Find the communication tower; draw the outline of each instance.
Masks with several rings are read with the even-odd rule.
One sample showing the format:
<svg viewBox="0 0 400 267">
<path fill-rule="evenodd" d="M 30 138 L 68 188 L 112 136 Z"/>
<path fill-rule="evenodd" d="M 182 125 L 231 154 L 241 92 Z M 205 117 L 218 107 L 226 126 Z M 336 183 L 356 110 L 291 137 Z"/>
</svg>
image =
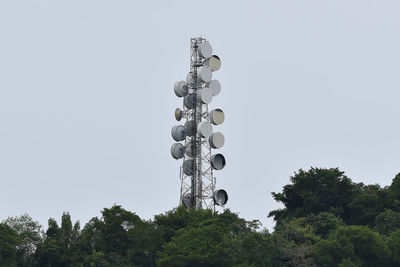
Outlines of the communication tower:
<svg viewBox="0 0 400 267">
<path fill-rule="evenodd" d="M 185 120 L 184 125 L 174 125 L 171 132 L 173 139 L 178 143 L 174 143 L 171 148 L 171 154 L 174 159 L 184 159 L 180 168 L 181 189 L 180 190 L 180 203 L 186 207 L 191 208 L 199 209 L 203 208 L 215 210 L 215 205 L 224 206 L 228 200 L 228 196 L 225 190 L 222 189 L 216 190 L 216 178 L 213 171 L 223 169 L 226 163 L 225 157 L 219 153 L 213 153 L 214 150 L 223 147 L 225 140 L 223 134 L 219 132 L 213 132 L 213 126 L 219 125 L 223 123 L 225 118 L 224 112 L 220 109 L 214 109 L 209 111 L 209 105 L 214 97 L 220 93 L 221 87 L 219 81 L 212 79 L 213 73 L 221 68 L 221 60 L 217 55 L 213 55 L 212 47 L 206 39 L 199 37 L 190 39 L 190 70 L 185 81 L 179 81 L 175 83 L 174 88 L 175 94 L 179 97 L 183 98 L 183 109 L 177 108 L 175 111 L 175 117 L 177 121 Z"/>
</svg>

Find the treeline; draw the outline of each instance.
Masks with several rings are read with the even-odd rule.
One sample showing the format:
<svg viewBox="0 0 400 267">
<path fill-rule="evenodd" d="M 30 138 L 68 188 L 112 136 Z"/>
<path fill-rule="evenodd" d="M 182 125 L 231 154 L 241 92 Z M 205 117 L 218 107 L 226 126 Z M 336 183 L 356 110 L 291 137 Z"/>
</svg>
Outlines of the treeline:
<svg viewBox="0 0 400 267">
<path fill-rule="evenodd" d="M 40 225 L 28 215 L 8 218 L 0 224 L 0 266 L 132 266 L 343 266 L 400 266 L 400 174 L 394 178 L 391 185 L 383 188 L 378 185 L 367 185 L 353 182 L 337 169 L 324 169 L 312 168 L 307 171 L 300 170 L 290 178 L 290 183 L 286 185 L 280 193 L 272 193 L 275 200 L 282 203 L 284 208 L 268 213 L 277 221 L 273 233 L 261 228 L 258 221 L 247 221 L 228 210 L 221 213 L 214 213 L 209 210 L 190 210 L 180 207 L 147 221 L 117 205 L 103 210 L 101 218 L 94 217 L 81 229 L 79 222 L 73 223 L 68 213 L 63 213 L 60 226 L 54 219 L 49 219 L 47 231 L 43 231 Z"/>
</svg>

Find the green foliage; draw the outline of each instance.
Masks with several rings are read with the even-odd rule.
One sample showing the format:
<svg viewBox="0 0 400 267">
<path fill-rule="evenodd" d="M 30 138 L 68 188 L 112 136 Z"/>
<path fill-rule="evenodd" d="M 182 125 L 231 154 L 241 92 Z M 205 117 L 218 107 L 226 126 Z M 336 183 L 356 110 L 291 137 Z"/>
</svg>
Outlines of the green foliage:
<svg viewBox="0 0 400 267">
<path fill-rule="evenodd" d="M 347 209 L 349 210 L 349 215 L 346 222 L 347 224 L 360 225 L 367 225 L 374 228 L 375 223 L 375 219 L 378 214 L 382 212 L 386 209 L 390 209 L 394 208 L 394 195 L 389 188 L 382 188 L 378 185 L 368 185 L 358 184 L 359 190 L 352 200 Z"/>
<path fill-rule="evenodd" d="M 399 212 L 395 212 L 389 209 L 386 209 L 386 210 L 378 215 L 375 220 L 375 227 L 376 231 L 385 236 L 389 236 L 391 233 L 399 229 L 400 229 L 400 214 Z"/>
<path fill-rule="evenodd" d="M 275 200 L 283 203 L 285 208 L 269 213 L 277 221 L 273 233 L 260 229 L 260 221 L 246 221 L 229 210 L 219 213 L 208 210 L 197 210 L 180 207 L 159 215 L 148 221 L 140 219 L 135 213 L 128 211 L 117 205 L 103 209 L 101 218 L 93 217 L 81 230 L 79 221 L 73 224 L 69 213 L 63 213 L 60 225 L 53 218 L 49 219 L 46 232 L 41 231 L 41 226 L 26 214 L 19 217 L 11 217 L 0 224 L 0 267 L 5 266 L 101 267 L 162 266 L 317 266 L 400 266 L 400 174 L 396 175 L 391 186 L 382 188 L 378 185 L 355 184 L 338 169 L 324 169 L 312 168 L 307 171 L 301 170 L 292 177 L 290 184 L 286 185 L 281 193 L 273 193 Z"/>
<path fill-rule="evenodd" d="M 43 234 L 41 226 L 38 222 L 33 220 L 28 214 L 23 214 L 22 216 L 16 217 L 10 217 L 6 219 L 3 223 L 7 224 L 17 235 L 16 243 L 17 255 L 17 266 L 34 266 L 37 262 L 38 259 L 34 256 L 34 254 L 39 244 L 41 243 Z"/>
<path fill-rule="evenodd" d="M 391 185 L 390 188 L 392 192 L 396 195 L 396 200 L 399 201 L 400 199 L 400 173 L 398 173 L 393 180 Z"/>
<path fill-rule="evenodd" d="M 397 231 L 393 233 L 387 241 L 387 245 L 390 251 L 390 258 L 391 266 L 400 266 L 400 230 L 397 230 Z"/>
<path fill-rule="evenodd" d="M 158 266 L 217 266 L 226 265 L 229 263 L 227 255 L 228 255 L 226 245 L 223 244 L 223 239 L 226 232 L 222 225 L 210 224 L 206 224 L 198 227 L 188 228 L 184 228 L 178 231 L 171 241 L 165 245 L 163 250 L 157 263 Z"/>
<path fill-rule="evenodd" d="M 154 223 L 143 221 L 135 214 L 124 209 L 121 206 L 115 205 L 109 209 L 105 208 L 102 212 L 102 219 L 94 218 L 86 224 L 72 249 L 73 257 L 75 262 L 84 262 L 83 266 L 154 266 L 157 243 L 159 239 L 154 230 Z"/>
<path fill-rule="evenodd" d="M 397 175 L 390 187 L 382 188 L 378 185 L 365 185 L 361 183 L 357 184 L 353 182 L 337 169 L 324 169 L 312 168 L 307 171 L 301 170 L 290 178 L 291 184 L 285 185 L 281 193 L 272 193 L 275 200 L 283 203 L 285 207 L 283 209 L 275 210 L 269 213 L 278 223 L 293 218 L 305 217 L 311 214 L 317 214 L 321 212 L 328 212 L 340 218 L 348 225 L 366 225 L 374 228 L 376 221 L 376 217 L 386 209 L 390 209 L 394 211 L 400 211 L 400 175 Z"/>
<path fill-rule="evenodd" d="M 291 184 L 285 185 L 282 193 L 272 193 L 275 200 L 284 204 L 285 208 L 280 210 L 276 210 L 269 213 L 269 216 L 273 216 L 276 221 L 288 219 L 292 218 L 305 217 L 310 214 L 317 214 L 321 212 L 328 212 L 345 219 L 349 216 L 346 209 L 358 189 L 356 185 L 340 171 L 336 168 L 332 169 L 326 169 L 312 168 L 308 171 L 301 170 L 290 178 Z"/>
<path fill-rule="evenodd" d="M 0 223 L 0 267 L 11 267 L 16 266 L 17 262 L 17 250 L 16 248 L 18 236 L 17 235 L 9 226 L 3 223 Z"/>
<path fill-rule="evenodd" d="M 351 259 L 343 259 L 339 265 L 337 266 L 340 267 L 355 267 L 360 266 L 356 264 L 351 261 Z"/>
<path fill-rule="evenodd" d="M 229 235 L 225 235 L 225 239 L 223 242 L 227 247 L 231 265 L 234 266 L 271 266 L 272 262 L 273 254 L 273 241 L 271 235 L 267 232 L 263 232 L 261 233 L 253 231 L 245 231 L 247 232 L 242 232 L 234 236 Z"/>
<path fill-rule="evenodd" d="M 221 214 L 214 213 L 209 210 L 190 210 L 180 207 L 175 210 L 164 215 L 156 216 L 155 222 L 164 238 L 165 242 L 156 265 L 163 266 L 229 266 L 233 264 L 247 266 L 264 266 L 270 259 L 266 258 L 242 257 L 237 252 L 244 249 L 240 246 L 250 247 L 249 243 L 253 242 L 257 238 L 264 241 L 258 245 L 263 248 L 268 246 L 268 239 L 264 239 L 256 234 L 250 235 L 258 226 L 257 221 L 247 222 L 228 210 L 226 210 Z M 254 255 L 260 254 L 265 255 L 269 252 L 258 251 L 253 249 L 250 253 Z"/>
<path fill-rule="evenodd" d="M 327 240 L 321 240 L 313 246 L 313 251 L 316 262 L 318 266 L 336 266 L 341 263 L 345 264 L 350 258 L 351 262 L 359 266 L 387 266 L 390 254 L 389 250 L 385 243 L 379 234 L 364 226 L 341 226 L 336 232 L 332 233 Z"/>
<path fill-rule="evenodd" d="M 51 265 L 62 267 L 71 265 L 73 257 L 71 248 L 76 240 L 79 233 L 79 222 L 76 223 L 74 227 L 72 227 L 71 217 L 70 217 L 69 213 L 63 213 L 61 220 L 61 227 L 59 227 L 57 223 L 54 219 L 50 218 L 48 221 L 48 228 L 45 237 L 43 241 L 38 247 L 36 254 L 39 259 L 38 266 L 46 266 Z"/>
</svg>

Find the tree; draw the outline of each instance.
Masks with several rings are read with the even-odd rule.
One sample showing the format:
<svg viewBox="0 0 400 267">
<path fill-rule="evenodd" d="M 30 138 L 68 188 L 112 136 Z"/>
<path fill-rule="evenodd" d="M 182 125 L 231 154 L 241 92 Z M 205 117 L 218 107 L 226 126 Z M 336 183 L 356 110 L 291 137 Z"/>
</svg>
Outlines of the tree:
<svg viewBox="0 0 400 267">
<path fill-rule="evenodd" d="M 397 196 L 396 199 L 399 200 L 400 200 L 400 173 L 398 173 L 392 181 L 392 183 L 390 187 L 390 190 Z"/>
<path fill-rule="evenodd" d="M 102 219 L 96 217 L 92 219 L 86 224 L 81 233 L 72 246 L 72 258 L 74 263 L 84 262 L 86 266 L 145 266 L 154 266 L 155 262 L 157 242 L 158 239 L 155 234 L 154 224 L 142 220 L 135 214 L 124 209 L 117 204 L 110 208 L 105 208 L 102 212 Z"/>
<path fill-rule="evenodd" d="M 218 214 L 209 210 L 201 210 L 187 209 L 183 207 L 178 207 L 177 209 L 155 217 L 156 232 L 159 232 L 164 244 L 161 248 L 157 262 L 157 266 L 230 266 L 234 265 L 253 266 L 262 266 L 271 261 L 271 250 L 266 249 L 271 247 L 271 243 L 268 234 L 262 235 L 255 232 L 259 225 L 259 221 L 246 221 L 240 218 L 236 214 L 226 210 L 222 213 Z M 264 252 L 257 250 L 266 248 Z"/>
<path fill-rule="evenodd" d="M 268 232 L 264 232 L 246 231 L 247 232 L 242 232 L 234 236 L 229 235 L 225 235 L 225 239 L 222 243 L 227 245 L 228 252 L 228 256 L 231 260 L 232 266 L 271 266 L 273 258 L 273 242 L 271 236 Z"/>
<path fill-rule="evenodd" d="M 274 266 L 314 266 L 314 262 L 311 251 L 311 246 L 320 240 L 320 237 L 315 234 L 315 227 L 309 221 L 315 221 L 313 213 L 307 217 L 303 217 L 290 220 L 282 220 L 277 223 L 273 235 L 275 241 Z"/>
<path fill-rule="evenodd" d="M 360 190 L 358 192 L 353 198 L 351 202 L 348 206 L 349 215 L 346 221 L 347 224 L 360 225 L 367 225 L 371 227 L 375 227 L 375 219 L 379 213 L 383 212 L 386 209 L 390 209 L 394 208 L 394 194 L 387 188 L 381 188 L 378 184 L 370 185 L 365 185 L 361 183 L 358 185 Z"/>
<path fill-rule="evenodd" d="M 45 234 L 44 242 L 39 245 L 37 252 L 38 257 L 40 258 L 39 262 L 39 266 L 45 266 L 52 265 L 62 267 L 71 265 L 72 259 L 72 247 L 73 243 L 77 238 L 79 234 L 79 222 L 77 222 L 73 228 L 72 226 L 71 217 L 68 213 L 64 212 L 61 219 L 61 227 L 59 227 L 56 221 L 52 217 L 48 221 L 48 228 Z"/>
<path fill-rule="evenodd" d="M 326 212 L 322 212 L 317 215 L 312 214 L 307 216 L 304 221 L 304 224 L 310 225 L 313 228 L 314 234 L 322 239 L 326 239 L 333 232 L 337 230 L 340 226 L 344 226 L 345 224 L 342 220 L 333 214 Z"/>
<path fill-rule="evenodd" d="M 321 212 L 329 212 L 345 220 L 349 217 L 347 207 L 359 189 L 350 179 L 345 176 L 343 172 L 336 168 L 328 169 L 311 168 L 308 172 L 300 169 L 294 176 L 290 177 L 291 184 L 285 185 L 283 189 L 282 193 L 272 193 L 275 200 L 284 204 L 285 209 L 275 210 L 269 213 L 270 218 L 272 215 L 276 221 L 291 218 L 305 217 L 310 214 L 317 214 Z"/>
<path fill-rule="evenodd" d="M 387 209 L 386 210 L 378 215 L 375 220 L 375 227 L 376 231 L 385 236 L 388 236 L 393 232 L 400 230 L 400 213 L 392 211 L 393 210 Z"/>
<path fill-rule="evenodd" d="M 18 236 L 17 235 L 9 226 L 3 223 L 0 223 L 0 267 L 11 267 L 16 266 L 17 262 L 17 249 L 16 247 L 18 242 L 17 241 Z"/>
<path fill-rule="evenodd" d="M 157 261 L 157 266 L 226 266 L 231 265 L 230 259 L 227 256 L 228 254 L 226 246 L 222 243 L 225 233 L 224 228 L 220 225 L 211 224 L 198 227 L 189 227 L 178 230 L 177 235 L 173 237 L 171 241 L 165 245 L 160 257 Z"/>
<path fill-rule="evenodd" d="M 317 266 L 337 266 L 342 263 L 342 265 L 349 260 L 353 263 L 359 266 L 387 266 L 389 260 L 390 252 L 387 246 L 379 234 L 364 226 L 342 226 L 326 240 L 321 240 L 313 246 L 313 253 Z"/>
<path fill-rule="evenodd" d="M 393 233 L 387 241 L 387 245 L 390 251 L 390 256 L 391 266 L 400 266 L 400 230 L 397 230 L 397 231 Z"/>
<path fill-rule="evenodd" d="M 41 226 L 38 222 L 33 220 L 28 214 L 24 214 L 18 217 L 10 217 L 6 219 L 3 223 L 7 224 L 17 235 L 16 245 L 17 251 L 17 262 L 18 266 L 34 266 L 37 262 L 37 258 L 34 257 L 34 254 L 38 246 L 42 241 L 43 236 L 43 232 Z"/>
</svg>

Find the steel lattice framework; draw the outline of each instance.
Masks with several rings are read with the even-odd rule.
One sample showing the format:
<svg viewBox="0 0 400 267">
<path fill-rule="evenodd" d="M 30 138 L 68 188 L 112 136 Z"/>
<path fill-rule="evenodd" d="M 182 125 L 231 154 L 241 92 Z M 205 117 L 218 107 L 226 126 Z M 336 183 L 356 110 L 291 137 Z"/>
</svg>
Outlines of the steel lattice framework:
<svg viewBox="0 0 400 267">
<path fill-rule="evenodd" d="M 183 136 L 179 135 L 178 130 L 173 128 L 172 132 L 173 138 L 177 141 L 184 141 L 184 145 L 178 143 L 174 144 L 171 150 L 172 156 L 176 159 L 183 158 L 183 164 L 180 168 L 180 178 L 181 182 L 180 195 L 180 203 L 188 207 L 198 209 L 206 208 L 215 211 L 215 205 L 223 206 L 227 200 L 227 193 L 223 190 L 216 191 L 216 179 L 212 170 L 222 169 L 225 164 L 225 159 L 221 154 L 213 155 L 211 150 L 223 146 L 224 140 L 222 133 L 212 133 L 212 128 L 211 124 L 217 125 L 222 123 L 224 119 L 223 111 L 219 109 L 211 111 L 217 113 L 219 120 L 211 119 L 212 115 L 209 111 L 208 103 L 211 102 L 212 97 L 218 94 L 220 89 L 220 85 L 218 81 L 214 80 L 211 81 L 217 84 L 216 92 L 211 95 L 210 83 L 212 75 L 211 71 L 219 70 L 220 64 L 219 56 L 213 55 L 211 57 L 212 49 L 205 38 L 199 37 L 190 39 L 190 71 L 188 75 L 187 82 L 182 81 L 175 83 L 175 93 L 180 97 L 184 97 L 183 110 L 177 109 L 180 117 L 177 117 L 177 110 L 175 114 L 178 121 L 182 119 L 186 119 L 185 128 L 178 126 L 174 126 L 185 132 Z M 222 137 L 218 146 L 210 140 L 212 134 L 216 134 Z M 201 124 L 205 125 L 211 131 L 205 135 L 200 128 Z M 189 107 L 186 103 L 186 97 L 192 97 L 193 105 Z M 191 122 L 194 126 L 195 132 L 188 134 L 193 128 L 187 123 Z M 189 163 L 189 172 L 185 167 L 185 162 Z M 210 73 L 204 75 L 204 68 Z M 188 147 L 192 150 L 188 155 L 187 151 Z M 207 100 L 206 93 L 210 94 Z"/>
<path fill-rule="evenodd" d="M 180 203 L 182 203 L 183 198 L 190 195 L 190 200 L 191 206 L 197 209 L 206 208 L 215 210 L 215 205 L 213 200 L 213 196 L 215 189 L 216 179 L 213 175 L 213 171 L 211 167 L 211 148 L 207 141 L 197 135 L 185 139 L 185 146 L 189 145 L 188 142 L 196 143 L 197 150 L 195 160 L 197 169 L 193 175 L 189 176 L 184 174 L 181 166 L 180 171 L 181 184 Z M 193 75 L 194 84 L 189 84 L 189 93 L 196 93 L 202 86 L 198 79 L 197 72 L 199 67 L 203 65 L 203 61 L 198 52 L 198 48 L 201 43 L 207 40 L 203 38 L 200 37 L 196 38 L 192 38 L 190 42 L 190 71 Z M 208 120 L 208 104 L 203 104 L 199 101 L 196 101 L 196 109 L 187 109 L 183 104 L 183 111 L 184 117 L 188 120 L 195 120 L 197 125 L 203 120 Z M 184 160 L 188 157 L 186 154 Z"/>
</svg>

